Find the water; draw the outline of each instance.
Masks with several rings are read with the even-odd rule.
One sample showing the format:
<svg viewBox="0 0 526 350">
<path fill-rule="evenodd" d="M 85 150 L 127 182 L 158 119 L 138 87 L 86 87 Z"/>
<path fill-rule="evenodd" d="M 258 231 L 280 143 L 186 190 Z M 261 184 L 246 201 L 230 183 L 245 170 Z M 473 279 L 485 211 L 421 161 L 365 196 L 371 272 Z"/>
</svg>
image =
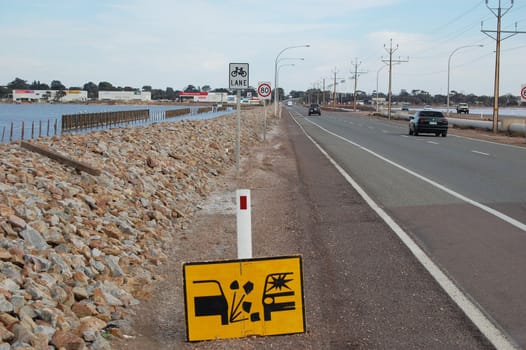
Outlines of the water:
<svg viewBox="0 0 526 350">
<path fill-rule="evenodd" d="M 51 136 L 55 134 L 55 124 L 57 127 L 56 133 L 61 135 L 61 116 L 67 114 L 90 113 L 131 110 L 144 109 L 149 109 L 152 118 L 148 120 L 129 123 L 129 124 L 138 126 L 152 123 L 153 122 L 164 122 L 163 112 L 167 110 L 172 110 L 185 108 L 189 106 L 158 105 L 108 105 L 86 104 L 0 104 L 0 142 L 9 142 L 11 125 L 13 125 L 13 140 L 20 140 L 22 133 L 22 121 L 24 121 L 24 139 L 31 138 L 32 123 L 34 127 L 34 137 L 43 136 Z M 196 110 L 202 106 L 191 106 L 192 114 L 184 116 L 166 119 L 166 121 L 171 121 L 195 119 L 209 119 L 218 117 L 225 114 L 231 113 L 231 110 L 219 112 L 215 112 L 196 114 Z M 80 132 L 88 132 L 96 129 L 88 129 Z"/>
<path fill-rule="evenodd" d="M 508 108 L 499 108 L 499 117 L 503 117 L 507 116 L 512 117 L 521 117 L 526 118 L 526 108 L 512 108 L 506 107 Z M 493 108 L 489 107 L 485 107 L 481 108 L 477 107 L 472 107 L 474 108 L 470 108 L 470 115 L 476 115 L 493 116 Z M 443 108 L 434 107 L 433 105 L 432 109 L 440 111 L 444 113 L 447 112 L 447 108 L 443 107 Z M 450 113 L 456 113 L 456 110 L 454 106 L 450 106 Z M 423 108 L 424 107 L 418 108 L 411 108 L 411 111 L 415 111 Z"/>
</svg>

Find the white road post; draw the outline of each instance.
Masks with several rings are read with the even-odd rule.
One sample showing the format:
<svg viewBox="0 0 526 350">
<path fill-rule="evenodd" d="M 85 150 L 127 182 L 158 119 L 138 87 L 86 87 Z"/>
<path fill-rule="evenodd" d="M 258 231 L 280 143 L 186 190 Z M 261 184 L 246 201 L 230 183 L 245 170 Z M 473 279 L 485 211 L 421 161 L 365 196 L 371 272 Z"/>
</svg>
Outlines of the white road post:
<svg viewBox="0 0 526 350">
<path fill-rule="evenodd" d="M 252 258 L 252 241 L 251 218 L 251 207 L 250 190 L 246 189 L 236 190 L 237 218 L 237 243 L 238 259 L 248 259 Z"/>
</svg>

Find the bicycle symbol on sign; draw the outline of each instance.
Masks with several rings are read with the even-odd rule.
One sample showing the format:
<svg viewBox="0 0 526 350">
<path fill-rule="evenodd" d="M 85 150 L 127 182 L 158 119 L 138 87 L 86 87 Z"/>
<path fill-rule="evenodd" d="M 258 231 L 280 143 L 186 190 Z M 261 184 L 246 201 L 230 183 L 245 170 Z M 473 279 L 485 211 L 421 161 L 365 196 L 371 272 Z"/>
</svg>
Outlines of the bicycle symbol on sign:
<svg viewBox="0 0 526 350">
<path fill-rule="evenodd" d="M 243 67 L 236 67 L 234 71 L 231 72 L 231 76 L 234 77 L 238 76 L 238 75 L 242 77 L 246 77 L 247 75 L 247 71 L 244 70 Z"/>
</svg>

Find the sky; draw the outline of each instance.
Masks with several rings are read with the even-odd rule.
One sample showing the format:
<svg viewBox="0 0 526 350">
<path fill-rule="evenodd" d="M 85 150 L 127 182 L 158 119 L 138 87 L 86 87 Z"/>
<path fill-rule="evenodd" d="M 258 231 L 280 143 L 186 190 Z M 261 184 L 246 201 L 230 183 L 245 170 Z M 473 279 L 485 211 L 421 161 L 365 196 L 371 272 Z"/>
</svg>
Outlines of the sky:
<svg viewBox="0 0 526 350">
<path fill-rule="evenodd" d="M 496 33 L 481 33 L 481 21 L 483 30 L 496 31 L 497 18 L 488 7 L 495 9 L 499 6 L 499 0 L 453 0 L 274 0 L 258 1 L 234 0 L 0 0 L 0 85 L 5 85 L 17 78 L 50 84 L 52 80 L 59 80 L 67 87 L 82 86 L 88 82 L 108 81 L 115 86 L 121 86 L 183 89 L 190 84 L 195 86 L 228 87 L 228 69 L 231 62 L 249 63 L 249 84 L 256 87 L 259 82 L 270 81 L 274 88 L 274 66 L 279 53 L 279 84 L 286 91 L 326 87 L 330 91 L 336 74 L 337 92 L 350 92 L 354 90 L 354 71 L 358 70 L 357 89 L 369 93 L 377 89 L 385 93 L 389 89 L 387 63 L 392 42 L 393 61 L 404 61 L 392 66 L 392 92 L 397 95 L 400 91 L 424 90 L 432 94 L 446 94 L 449 62 L 450 89 L 467 94 L 490 95 L 494 94 Z M 526 34 L 518 34 L 501 41 L 500 95 L 511 93 L 518 96 L 522 84 L 526 84 L 525 62 L 526 52 Z M 526 0 L 516 0 L 511 8 L 502 18 L 502 31 L 526 31 Z M 511 0 L 500 0 L 503 10 L 511 6 Z"/>
</svg>

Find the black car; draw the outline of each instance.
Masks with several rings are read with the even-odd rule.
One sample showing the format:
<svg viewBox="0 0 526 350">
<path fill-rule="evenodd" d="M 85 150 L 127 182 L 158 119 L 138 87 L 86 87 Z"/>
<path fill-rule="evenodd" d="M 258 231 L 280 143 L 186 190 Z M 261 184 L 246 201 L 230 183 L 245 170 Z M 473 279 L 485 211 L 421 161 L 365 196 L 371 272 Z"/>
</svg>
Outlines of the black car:
<svg viewBox="0 0 526 350">
<path fill-rule="evenodd" d="M 308 113 L 309 116 L 313 114 L 317 114 L 317 115 L 321 116 L 321 109 L 319 105 L 320 104 L 313 103 L 312 105 L 311 103 Z"/>
<path fill-rule="evenodd" d="M 442 137 L 446 137 L 448 129 L 448 121 L 441 111 L 424 110 L 415 112 L 414 116 L 410 117 L 409 126 L 409 135 L 414 135 L 416 136 L 420 133 L 433 133 L 437 136 L 442 135 Z"/>
</svg>

